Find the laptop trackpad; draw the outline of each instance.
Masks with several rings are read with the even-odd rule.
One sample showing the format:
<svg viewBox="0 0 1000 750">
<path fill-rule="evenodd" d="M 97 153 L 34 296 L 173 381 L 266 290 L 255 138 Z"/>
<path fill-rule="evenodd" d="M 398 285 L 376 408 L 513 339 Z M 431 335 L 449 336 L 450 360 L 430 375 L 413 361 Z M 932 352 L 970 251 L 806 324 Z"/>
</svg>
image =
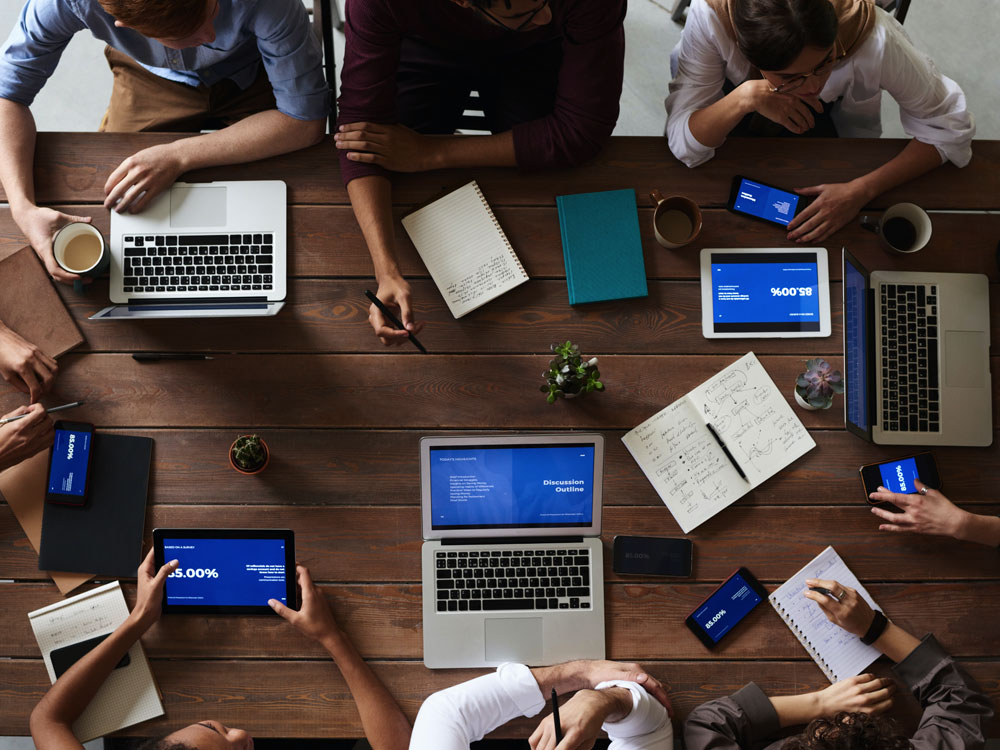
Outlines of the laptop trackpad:
<svg viewBox="0 0 1000 750">
<path fill-rule="evenodd" d="M 985 386 L 985 372 L 981 365 L 987 349 L 985 333 L 981 331 L 946 331 L 945 336 L 945 384 L 950 387 L 960 387 L 981 388 Z"/>
<path fill-rule="evenodd" d="M 227 222 L 227 188 L 222 186 L 197 186 L 195 187 L 175 187 L 170 190 L 170 225 L 177 228 L 188 227 L 208 227 L 225 226 Z"/>
<path fill-rule="evenodd" d="M 489 662 L 515 662 L 530 665 L 542 662 L 542 634 L 543 630 L 541 618 L 496 618 L 485 620 L 485 659 Z"/>
</svg>

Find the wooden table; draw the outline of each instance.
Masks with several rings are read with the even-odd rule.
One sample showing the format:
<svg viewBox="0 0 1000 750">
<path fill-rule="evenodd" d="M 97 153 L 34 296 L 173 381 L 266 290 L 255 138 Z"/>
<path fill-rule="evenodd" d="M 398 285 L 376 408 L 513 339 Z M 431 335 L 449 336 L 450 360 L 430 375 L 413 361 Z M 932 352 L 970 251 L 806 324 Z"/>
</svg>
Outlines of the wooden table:
<svg viewBox="0 0 1000 750">
<path fill-rule="evenodd" d="M 663 138 L 619 138 L 583 169 L 538 175 L 491 169 L 399 176 L 394 193 L 399 211 L 475 176 L 533 280 L 457 322 L 452 317 L 397 223 L 400 263 L 412 286 L 430 357 L 409 348 L 383 350 L 369 328 L 363 289 L 372 285 L 370 260 L 341 184 L 331 142 L 267 162 L 193 173 L 189 179 L 283 178 L 289 184 L 289 304 L 272 319 L 89 323 L 85 318 L 108 300 L 106 280 L 84 297 L 61 289 L 88 342 L 62 359 L 53 403 L 80 397 L 88 404 L 73 415 L 105 429 L 156 438 L 146 534 L 155 526 L 288 526 L 296 531 L 298 554 L 328 595 L 339 620 L 412 718 L 426 695 L 478 672 L 426 670 L 421 663 L 420 540 L 417 440 L 427 434 L 474 431 L 597 429 L 607 436 L 604 531 L 607 562 L 614 534 L 680 535 L 679 528 L 619 441 L 623 433 L 752 348 L 786 395 L 807 356 L 842 362 L 840 246 L 845 245 L 871 267 L 983 272 L 991 277 L 994 353 L 1000 334 L 1000 280 L 994 254 L 1000 233 L 1000 214 L 935 213 L 932 244 L 914 257 L 889 256 L 854 222 L 824 243 L 830 250 L 834 332 L 827 340 L 706 340 L 701 336 L 698 261 L 700 247 L 787 246 L 780 231 L 724 212 L 730 176 L 738 171 L 785 187 L 845 180 L 869 170 L 900 150 L 901 141 L 731 141 L 705 166 L 690 171 L 671 158 Z M 1000 697 L 1000 556 L 995 549 L 922 536 L 881 534 L 863 502 L 857 467 L 907 450 L 871 446 L 845 432 L 840 400 L 829 412 L 796 411 L 817 441 L 816 450 L 690 534 L 696 545 L 694 576 L 681 581 L 619 579 L 605 566 L 608 658 L 641 660 L 669 687 L 680 717 L 704 700 L 729 693 L 752 679 L 772 693 L 802 692 L 828 683 L 770 606 L 762 606 L 719 648 L 709 654 L 681 624 L 687 613 L 738 565 L 746 565 L 771 589 L 831 543 L 895 621 L 918 635 L 931 630 L 995 698 Z M 165 618 L 143 638 L 164 696 L 166 717 L 126 732 L 147 735 L 211 716 L 260 736 L 360 737 L 360 722 L 339 672 L 322 651 L 276 618 L 201 618 Z M 636 189 L 649 281 L 648 298 L 572 308 L 568 304 L 554 195 L 617 188 Z M 26 734 L 29 711 L 49 686 L 25 613 L 59 598 L 8 508 L 0 505 L 0 580 L 0 651 L 0 734 Z M 99 206 L 106 177 L 123 157 L 168 135 L 41 134 L 36 162 L 38 201 L 90 214 L 106 230 L 109 216 Z M 1000 142 L 976 142 L 972 164 L 962 171 L 948 166 L 877 199 L 872 209 L 911 199 L 932 210 L 1000 210 Z M 978 512 L 1000 513 L 1000 446 L 935 451 L 950 496 Z M 600 359 L 607 393 L 548 407 L 538 390 L 550 343 L 569 338 Z M 706 225 L 696 244 L 678 251 L 665 251 L 653 241 L 647 193 L 653 188 L 689 195 L 703 207 Z M 260 430 L 273 450 L 271 466 L 257 478 L 238 477 L 227 464 L 227 446 L 243 430 Z M 215 360 L 137 365 L 128 354 L 144 350 L 210 352 Z M 0 209 L 0 252 L 24 244 L 6 208 Z M 0 385 L 0 408 L 7 411 L 25 398 Z M 994 423 L 1000 425 L 999 364 L 994 357 Z M 529 722 L 516 722 L 498 734 L 527 737 Z M 917 708 L 911 699 L 901 712 L 912 721 Z"/>
</svg>

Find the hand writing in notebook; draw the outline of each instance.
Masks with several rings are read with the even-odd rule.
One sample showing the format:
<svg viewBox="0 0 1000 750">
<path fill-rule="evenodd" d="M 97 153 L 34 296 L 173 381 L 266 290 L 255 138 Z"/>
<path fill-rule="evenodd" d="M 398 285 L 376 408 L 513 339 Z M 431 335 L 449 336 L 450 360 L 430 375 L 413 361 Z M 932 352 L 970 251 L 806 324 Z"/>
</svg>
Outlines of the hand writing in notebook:
<svg viewBox="0 0 1000 750">
<path fill-rule="evenodd" d="M 806 589 L 804 596 L 816 602 L 830 621 L 858 637 L 865 635 L 875 616 L 873 610 L 855 589 L 845 586 L 833 580 L 807 579 L 806 585 L 813 588 L 820 587 L 832 593 L 830 594 Z"/>
<path fill-rule="evenodd" d="M 25 418 L 0 426 L 0 471 L 20 463 L 52 445 L 54 438 L 54 423 L 40 404 L 35 403 L 29 406 L 22 406 L 3 417 L 8 417 L 23 414 L 30 414 Z"/>
<path fill-rule="evenodd" d="M 43 393 L 50 389 L 58 369 L 55 359 L 47 355 L 36 346 L 23 338 L 0 321 L 0 375 L 17 390 L 28 394 L 32 402 L 38 401 Z"/>
<path fill-rule="evenodd" d="M 410 285 L 400 276 L 396 275 L 380 279 L 376 296 L 386 305 L 391 308 L 395 307 L 400 310 L 399 318 L 407 330 L 398 330 L 392 327 L 383 314 L 374 304 L 370 305 L 369 312 L 369 321 L 382 343 L 387 346 L 397 346 L 406 343 L 410 333 L 417 334 L 424 327 L 424 323 L 415 321 L 413 317 L 410 299 Z"/>
</svg>

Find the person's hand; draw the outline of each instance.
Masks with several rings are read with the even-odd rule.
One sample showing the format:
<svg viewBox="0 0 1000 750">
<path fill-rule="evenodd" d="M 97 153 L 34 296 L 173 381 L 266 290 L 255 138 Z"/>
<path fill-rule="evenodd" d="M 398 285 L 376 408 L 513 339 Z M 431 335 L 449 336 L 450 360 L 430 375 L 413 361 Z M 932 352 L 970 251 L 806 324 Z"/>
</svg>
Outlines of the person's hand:
<svg viewBox="0 0 1000 750">
<path fill-rule="evenodd" d="M 673 708 L 666 691 L 662 684 L 646 672 L 639 663 L 625 663 L 603 660 L 589 660 L 579 662 L 583 678 L 587 685 L 592 688 L 603 682 L 614 681 L 625 681 L 637 683 L 658 701 L 667 708 L 669 715 L 673 717 Z"/>
<path fill-rule="evenodd" d="M 369 310 L 369 321 L 380 341 L 386 346 L 403 344 L 409 339 L 409 333 L 418 334 L 425 324 L 421 322 L 414 322 L 410 302 L 410 286 L 401 276 L 394 276 L 383 279 L 379 284 L 376 295 L 383 304 L 390 308 L 398 308 L 400 312 L 397 317 L 404 325 L 407 330 L 399 330 L 389 324 L 381 310 L 376 305 L 371 304 Z"/>
<path fill-rule="evenodd" d="M 151 549 L 137 570 L 137 592 L 136 603 L 131 615 L 146 629 L 159 619 L 162 609 L 163 592 L 166 578 L 178 567 L 178 560 L 171 560 L 156 570 L 154 560 L 154 550 Z"/>
<path fill-rule="evenodd" d="M 764 117 L 784 127 L 793 133 L 800 134 L 812 129 L 815 125 L 814 112 L 822 112 L 823 106 L 817 97 L 804 98 L 793 94 L 772 92 L 767 81 L 761 79 L 746 82 L 740 86 L 746 87 L 750 98 L 750 107 Z"/>
<path fill-rule="evenodd" d="M 392 171 L 405 172 L 423 171 L 432 168 L 433 138 L 418 133 L 403 125 L 360 122 L 341 125 L 335 136 L 335 144 L 338 150 L 347 150 L 347 158 L 353 161 L 376 164 Z"/>
<path fill-rule="evenodd" d="M 52 445 L 54 438 L 54 425 L 51 419 L 40 404 L 34 403 L 29 406 L 23 406 L 3 416 L 8 417 L 24 414 L 30 415 L 21 419 L 0 426 L 0 470 L 13 466 Z"/>
<path fill-rule="evenodd" d="M 879 530 L 894 532 L 909 532 L 956 537 L 966 512 L 957 507 L 945 496 L 937 490 L 927 487 L 917 478 L 915 484 L 919 494 L 894 493 L 881 486 L 869 496 L 874 501 L 891 503 L 902 509 L 904 513 L 896 513 L 875 507 L 871 508 L 872 513 L 887 523 L 879 524 Z"/>
<path fill-rule="evenodd" d="M 874 618 L 874 612 L 865 600 L 854 589 L 844 586 L 834 580 L 806 579 L 806 585 L 812 587 L 821 587 L 833 592 L 839 597 L 839 602 L 825 594 L 807 589 L 803 594 L 817 603 L 831 622 L 859 637 L 863 636 L 871 625 Z"/>
<path fill-rule="evenodd" d="M 606 691 L 584 690 L 579 691 L 559 709 L 563 741 L 557 745 L 560 750 L 591 750 L 605 720 L 610 716 L 626 714 L 631 710 L 631 701 L 629 691 L 622 689 L 611 689 Z M 529 738 L 529 744 L 532 750 L 553 750 L 557 747 L 553 717 L 550 713 L 538 726 Z M 613 697 L 615 693 L 624 693 L 628 700 L 627 707 L 623 704 L 625 699 L 617 700 Z"/>
<path fill-rule="evenodd" d="M 105 184 L 104 189 L 106 196 L 103 206 L 109 210 L 113 209 L 119 212 L 139 213 L 148 205 L 151 200 L 175 182 L 178 176 L 187 170 L 182 157 L 181 146 L 176 143 L 169 143 L 146 148 L 125 159 L 111 174 Z"/>
<path fill-rule="evenodd" d="M 817 693 L 820 716 L 831 718 L 841 712 L 875 714 L 882 713 L 891 708 L 896 688 L 895 683 L 890 678 L 878 678 L 871 674 L 861 674 L 835 683 Z"/>
<path fill-rule="evenodd" d="M 16 389 L 29 395 L 32 402 L 37 402 L 43 393 L 50 389 L 58 368 L 56 361 L 6 326 L 0 323 L 0 375 Z"/>
<path fill-rule="evenodd" d="M 317 641 L 338 633 L 339 628 L 326 599 L 313 582 L 308 569 L 304 566 L 296 564 L 297 581 L 301 592 L 302 603 L 301 609 L 295 610 L 274 599 L 270 599 L 268 603 L 274 611 L 308 637 Z"/>
<path fill-rule="evenodd" d="M 57 230 L 68 223 L 77 222 L 92 223 L 91 217 L 66 214 L 50 208 L 33 206 L 19 211 L 12 216 L 50 275 L 60 282 L 71 284 L 80 279 L 80 275 L 67 272 L 55 262 L 52 245 L 52 237 Z M 83 277 L 83 283 L 91 283 L 91 279 Z"/>
<path fill-rule="evenodd" d="M 801 210 L 789 224 L 787 239 L 799 242 L 816 242 L 824 239 L 851 221 L 868 201 L 869 197 L 863 187 L 855 181 L 850 182 L 826 184 L 795 189 L 799 195 L 817 196 L 814 201 Z"/>
</svg>

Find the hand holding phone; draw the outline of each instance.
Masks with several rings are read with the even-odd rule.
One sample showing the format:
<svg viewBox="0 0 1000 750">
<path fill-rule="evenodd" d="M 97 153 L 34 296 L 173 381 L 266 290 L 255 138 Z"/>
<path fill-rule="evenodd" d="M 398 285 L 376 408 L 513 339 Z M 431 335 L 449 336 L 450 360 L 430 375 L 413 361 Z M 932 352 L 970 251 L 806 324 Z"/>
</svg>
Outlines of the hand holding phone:
<svg viewBox="0 0 1000 750">
<path fill-rule="evenodd" d="M 933 454 L 928 451 L 896 460 L 870 464 L 860 467 L 860 474 L 867 502 L 874 504 L 886 501 L 872 498 L 873 493 L 878 493 L 880 487 L 884 488 L 891 494 L 912 494 L 920 491 L 915 482 L 919 479 L 927 488 L 940 489 L 942 484 Z"/>
<path fill-rule="evenodd" d="M 81 506 L 85 504 L 89 487 L 89 480 L 93 443 L 94 425 L 87 423 L 68 422 L 60 421 L 55 424 L 53 448 L 50 457 L 46 498 L 47 502 L 59 504 Z"/>
<path fill-rule="evenodd" d="M 918 493 L 910 494 L 877 491 L 871 495 L 869 502 L 878 503 L 880 507 L 872 507 L 872 513 L 884 521 L 879 527 L 880 531 L 921 533 L 959 538 L 959 531 L 967 513 L 956 506 L 938 490 L 927 487 L 917 478 L 916 483 Z M 880 506 L 886 503 L 890 503 L 898 508 L 897 513 Z M 925 494 L 919 493 L 920 488 L 927 489 Z"/>
</svg>

